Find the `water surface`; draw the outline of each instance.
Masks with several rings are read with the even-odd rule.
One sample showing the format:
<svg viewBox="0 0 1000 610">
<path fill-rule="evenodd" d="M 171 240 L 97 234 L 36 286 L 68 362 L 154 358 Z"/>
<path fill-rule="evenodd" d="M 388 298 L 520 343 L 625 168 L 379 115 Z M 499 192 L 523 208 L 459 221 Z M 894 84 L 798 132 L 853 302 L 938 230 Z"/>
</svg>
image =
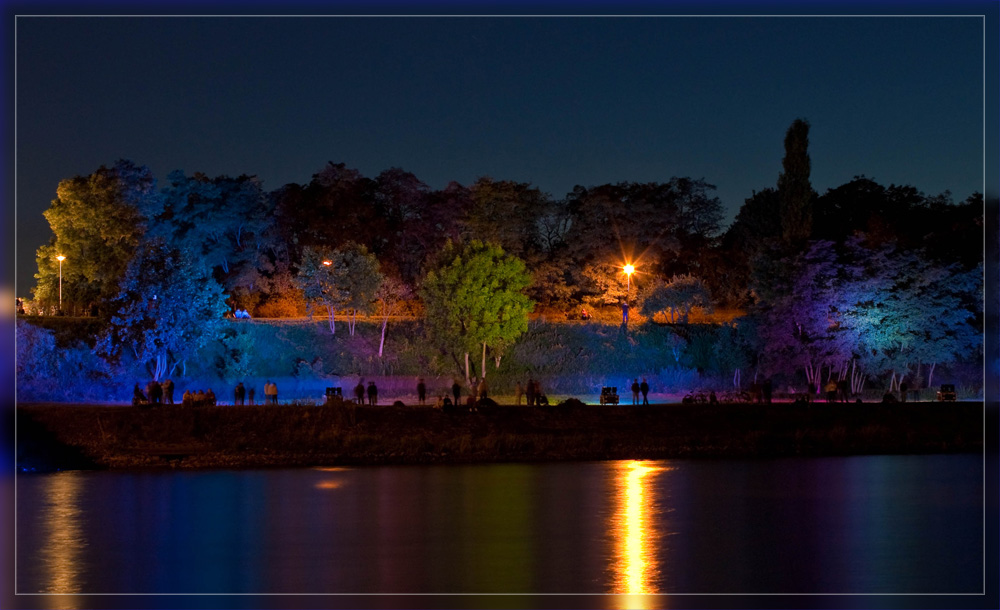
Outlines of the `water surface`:
<svg viewBox="0 0 1000 610">
<path fill-rule="evenodd" d="M 175 472 L 68 472 L 17 477 L 16 585 L 19 593 L 717 593 L 976 593 L 983 590 L 983 476 L 981 456 L 947 455 L 701 461 L 685 460 Z"/>
</svg>

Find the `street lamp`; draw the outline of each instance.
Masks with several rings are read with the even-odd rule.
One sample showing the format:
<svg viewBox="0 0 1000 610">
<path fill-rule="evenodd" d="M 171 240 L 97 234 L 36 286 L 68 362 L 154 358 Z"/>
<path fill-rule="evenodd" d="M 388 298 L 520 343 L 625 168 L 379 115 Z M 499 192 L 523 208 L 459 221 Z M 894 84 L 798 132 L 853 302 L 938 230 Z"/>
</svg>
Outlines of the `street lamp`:
<svg viewBox="0 0 1000 610">
<path fill-rule="evenodd" d="M 332 262 L 328 260 L 325 260 L 321 263 L 325 266 L 329 266 L 332 265 Z"/>
<path fill-rule="evenodd" d="M 61 313 L 62 293 L 62 262 L 67 258 L 63 255 L 57 255 L 56 257 L 59 262 L 59 310 Z"/>
<path fill-rule="evenodd" d="M 634 266 L 631 264 L 627 264 L 622 267 L 627 277 L 627 291 L 625 301 L 622 308 L 623 318 L 623 325 L 627 324 L 628 320 L 628 301 L 630 293 L 630 277 L 634 270 Z"/>
</svg>

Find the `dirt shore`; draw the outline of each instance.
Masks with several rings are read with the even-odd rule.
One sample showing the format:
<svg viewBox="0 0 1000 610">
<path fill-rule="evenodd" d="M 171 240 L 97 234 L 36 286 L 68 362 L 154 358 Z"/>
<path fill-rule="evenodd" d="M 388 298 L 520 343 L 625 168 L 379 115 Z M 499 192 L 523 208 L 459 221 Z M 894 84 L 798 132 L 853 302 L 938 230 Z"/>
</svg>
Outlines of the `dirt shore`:
<svg viewBox="0 0 1000 610">
<path fill-rule="evenodd" d="M 344 465 L 632 459 L 757 457 L 965 452 L 982 451 L 984 412 L 982 403 L 837 404 L 787 405 L 700 405 L 509 407 L 485 407 L 470 413 L 444 413 L 428 407 L 282 406 L 184 408 L 177 406 L 137 408 L 100 405 L 22 404 L 17 407 L 17 466 L 22 472 L 82 468 L 241 468 Z"/>
</svg>

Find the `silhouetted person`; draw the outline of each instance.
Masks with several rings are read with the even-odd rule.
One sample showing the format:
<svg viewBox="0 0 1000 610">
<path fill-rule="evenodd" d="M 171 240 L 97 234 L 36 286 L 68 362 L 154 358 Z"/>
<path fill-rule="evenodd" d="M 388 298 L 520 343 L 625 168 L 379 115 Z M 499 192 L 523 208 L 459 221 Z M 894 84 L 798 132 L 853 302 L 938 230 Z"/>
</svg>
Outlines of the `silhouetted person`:
<svg viewBox="0 0 1000 610">
<path fill-rule="evenodd" d="M 365 388 L 363 379 L 362 378 L 354 389 L 357 404 L 361 405 L 365 404 Z"/>
<path fill-rule="evenodd" d="M 236 387 L 234 391 L 234 405 L 244 405 L 245 395 L 245 389 L 242 382 L 239 382 Z"/>
<path fill-rule="evenodd" d="M 151 386 L 150 399 L 151 404 L 161 404 L 163 391 L 160 383 L 153 381 Z"/>
<path fill-rule="evenodd" d="M 523 393 L 523 388 L 518 380 L 515 387 L 515 396 L 516 406 L 520 406 Z"/>
<path fill-rule="evenodd" d="M 622 310 L 623 320 L 622 325 L 627 327 L 628 320 L 629 306 L 627 301 L 622 301 Z"/>
<path fill-rule="evenodd" d="M 904 381 L 899 384 L 900 402 L 905 403 L 907 399 L 907 395 L 909 387 L 907 382 Z"/>
<path fill-rule="evenodd" d="M 452 394 L 454 398 L 454 405 L 460 405 L 461 387 L 458 381 L 454 381 L 452 388 Z"/>
<path fill-rule="evenodd" d="M 488 386 L 484 376 L 480 381 L 478 388 L 478 398 L 481 400 L 487 398 L 488 394 Z"/>
<path fill-rule="evenodd" d="M 248 401 L 249 405 L 255 405 L 255 389 L 251 386 L 248 391 Z"/>
<path fill-rule="evenodd" d="M 526 394 L 527 406 L 532 407 L 535 403 L 535 389 L 534 380 L 530 377 L 525 388 Z"/>
<path fill-rule="evenodd" d="M 138 382 L 136 383 L 133 390 L 133 398 L 132 402 L 134 406 L 143 404 L 147 403 L 147 398 L 140 387 Z"/>
<path fill-rule="evenodd" d="M 834 380 L 830 380 L 825 386 L 826 400 L 828 403 L 836 401 L 837 388 L 837 384 Z"/>
<path fill-rule="evenodd" d="M 645 378 L 640 385 L 640 390 L 642 394 L 643 399 L 642 404 L 645 405 L 649 405 L 647 397 L 649 390 L 649 386 Z"/>
<path fill-rule="evenodd" d="M 639 405 L 639 395 L 641 387 L 636 377 L 631 386 L 633 405 Z"/>
<path fill-rule="evenodd" d="M 418 401 L 420 405 L 424 405 L 426 396 L 426 386 L 423 379 L 421 377 L 418 382 L 417 387 Z"/>
<path fill-rule="evenodd" d="M 175 387 L 174 383 L 171 379 L 167 379 L 163 385 L 164 397 L 164 402 L 167 404 L 174 404 L 173 397 L 174 387 Z"/>
<path fill-rule="evenodd" d="M 205 400 L 208 406 L 216 406 L 216 396 L 211 388 L 205 393 Z"/>
<path fill-rule="evenodd" d="M 367 389 L 367 394 L 370 407 L 371 406 L 375 406 L 377 403 L 377 393 L 378 395 L 377 387 L 374 382 L 369 382 Z"/>
<path fill-rule="evenodd" d="M 763 397 L 765 404 L 772 404 L 773 389 L 772 380 L 769 378 L 764 380 L 762 388 Z"/>
<path fill-rule="evenodd" d="M 841 402 L 846 403 L 848 402 L 850 393 L 850 387 L 849 383 L 846 379 L 838 380 L 837 386 L 840 399 Z"/>
</svg>

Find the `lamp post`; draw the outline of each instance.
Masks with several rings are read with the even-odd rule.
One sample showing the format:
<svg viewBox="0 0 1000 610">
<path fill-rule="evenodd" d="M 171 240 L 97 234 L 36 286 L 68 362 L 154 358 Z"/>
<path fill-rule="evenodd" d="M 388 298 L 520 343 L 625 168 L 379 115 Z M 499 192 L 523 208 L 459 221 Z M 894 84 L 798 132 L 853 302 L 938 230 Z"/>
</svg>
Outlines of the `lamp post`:
<svg viewBox="0 0 1000 610">
<path fill-rule="evenodd" d="M 59 311 L 61 314 L 62 292 L 62 262 L 67 258 L 63 255 L 57 255 L 56 257 L 59 262 Z"/>
<path fill-rule="evenodd" d="M 626 325 L 628 320 L 628 301 L 630 294 L 630 277 L 634 270 L 634 266 L 631 264 L 627 264 L 622 267 L 627 277 L 627 291 L 625 301 L 623 305 L 623 325 Z"/>
</svg>

